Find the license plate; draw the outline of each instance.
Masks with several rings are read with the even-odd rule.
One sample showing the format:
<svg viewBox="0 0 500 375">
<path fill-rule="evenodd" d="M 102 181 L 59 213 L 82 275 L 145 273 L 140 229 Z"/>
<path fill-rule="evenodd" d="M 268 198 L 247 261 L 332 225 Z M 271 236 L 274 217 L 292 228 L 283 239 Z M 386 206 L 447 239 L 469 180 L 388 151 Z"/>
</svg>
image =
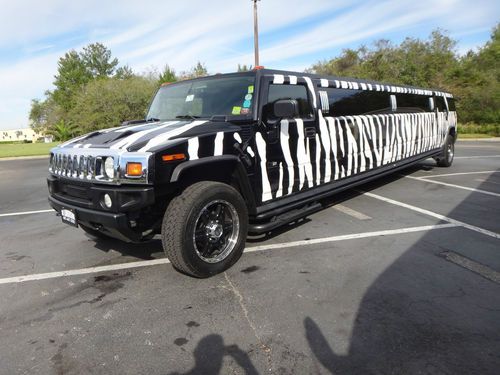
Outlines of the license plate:
<svg viewBox="0 0 500 375">
<path fill-rule="evenodd" d="M 77 221 L 76 214 L 73 210 L 65 208 L 64 208 L 62 209 L 61 210 L 61 214 L 62 222 L 73 226 L 78 227 L 78 225 Z"/>
</svg>

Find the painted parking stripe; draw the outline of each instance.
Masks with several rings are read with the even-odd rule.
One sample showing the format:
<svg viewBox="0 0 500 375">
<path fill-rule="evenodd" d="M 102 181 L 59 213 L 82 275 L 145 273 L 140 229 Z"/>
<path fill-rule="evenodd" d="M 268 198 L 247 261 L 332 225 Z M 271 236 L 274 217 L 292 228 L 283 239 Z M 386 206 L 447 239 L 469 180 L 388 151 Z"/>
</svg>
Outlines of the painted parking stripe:
<svg viewBox="0 0 500 375">
<path fill-rule="evenodd" d="M 348 207 L 341 204 L 337 204 L 332 208 L 355 218 L 359 220 L 369 220 L 373 218 L 353 209 Z"/>
<path fill-rule="evenodd" d="M 1 217 L 18 216 L 23 215 L 38 214 L 43 213 L 56 212 L 52 209 L 47 209 L 49 210 L 28 211 L 22 212 L 18 212 L 10 213 L 0 214 L 0 218 Z"/>
<path fill-rule="evenodd" d="M 418 178 L 434 178 L 439 177 L 458 176 L 462 175 L 481 174 L 487 174 L 500 173 L 500 171 L 496 170 L 492 170 L 494 171 L 483 171 L 467 172 L 453 173 L 445 174 L 431 175 L 419 177 L 415 177 Z"/>
<path fill-rule="evenodd" d="M 366 238 L 384 236 L 401 234 L 425 231 L 455 227 L 459 225 L 450 223 L 451 224 L 442 224 L 405 228 L 390 230 L 385 230 L 372 232 L 368 232 L 352 234 L 336 236 L 324 238 L 305 240 L 283 243 L 263 245 L 252 247 L 245 250 L 245 252 L 250 252 L 268 250 L 283 248 L 302 246 L 324 243 Z"/>
<path fill-rule="evenodd" d="M 297 241 L 285 243 L 272 244 L 250 247 L 245 249 L 245 253 L 262 251 L 276 249 L 303 246 L 340 241 L 402 234 L 418 232 L 455 227 L 457 227 L 457 224 L 448 224 L 432 225 L 371 232 L 351 234 L 315 239 Z M 64 277 L 98 273 L 112 271 L 158 265 L 171 263 L 167 258 L 133 262 L 111 265 L 63 271 L 26 275 L 0 279 L 0 284 L 24 283 L 24 282 L 59 278 Z"/>
<path fill-rule="evenodd" d="M 403 177 L 407 178 L 412 179 L 414 180 L 426 182 L 455 188 L 474 192 L 488 195 L 498 197 L 500 197 L 500 194 L 484 190 L 472 188 L 454 184 L 447 183 L 439 181 L 436 181 L 421 177 L 405 176 Z"/>
<path fill-rule="evenodd" d="M 500 273 L 496 271 L 485 265 L 481 264 L 463 256 L 451 251 L 446 251 L 440 254 L 440 256 L 453 263 L 457 265 L 473 272 L 487 279 L 496 283 L 500 284 Z"/>
<path fill-rule="evenodd" d="M 469 224 L 462 222 L 434 212 L 411 205 L 385 197 L 372 193 L 361 191 L 360 192 L 364 195 L 398 206 L 406 208 L 423 214 L 429 216 L 460 226 L 464 227 L 470 230 L 498 239 L 500 239 L 500 234 Z"/>
</svg>

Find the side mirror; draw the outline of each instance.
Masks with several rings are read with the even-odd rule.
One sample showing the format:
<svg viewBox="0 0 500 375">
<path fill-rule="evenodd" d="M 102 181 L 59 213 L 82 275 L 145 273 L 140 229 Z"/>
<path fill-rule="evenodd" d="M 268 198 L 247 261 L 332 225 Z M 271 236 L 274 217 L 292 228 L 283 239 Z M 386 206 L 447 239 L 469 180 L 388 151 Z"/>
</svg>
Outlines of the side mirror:
<svg viewBox="0 0 500 375">
<path fill-rule="evenodd" d="M 293 118 L 299 116 L 299 106 L 297 100 L 291 99 L 285 100 L 279 100 L 274 103 L 273 110 L 273 115 L 278 118 Z"/>
</svg>

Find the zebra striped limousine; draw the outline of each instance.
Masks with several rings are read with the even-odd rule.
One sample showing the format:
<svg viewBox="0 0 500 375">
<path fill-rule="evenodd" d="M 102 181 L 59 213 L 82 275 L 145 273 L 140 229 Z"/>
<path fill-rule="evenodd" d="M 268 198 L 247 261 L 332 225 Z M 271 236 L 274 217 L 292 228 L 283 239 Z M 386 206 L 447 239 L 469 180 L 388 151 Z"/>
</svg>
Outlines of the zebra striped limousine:
<svg viewBox="0 0 500 375">
<path fill-rule="evenodd" d="M 126 241 L 141 242 L 160 234 L 165 252 L 174 266 L 182 272 L 199 277 L 206 277 L 223 271 L 236 262 L 243 252 L 247 233 L 265 233 L 321 208 L 320 199 L 429 158 L 434 158 L 439 166 L 448 167 L 453 161 L 457 122 L 453 96 L 448 92 L 375 82 L 309 74 L 258 69 L 251 72 L 219 75 L 163 85 L 155 95 L 145 119 L 125 122 L 119 126 L 93 132 L 73 139 L 51 150 L 48 182 L 50 203 L 61 215 L 63 222 L 81 228 L 94 238 L 111 237 Z"/>
</svg>

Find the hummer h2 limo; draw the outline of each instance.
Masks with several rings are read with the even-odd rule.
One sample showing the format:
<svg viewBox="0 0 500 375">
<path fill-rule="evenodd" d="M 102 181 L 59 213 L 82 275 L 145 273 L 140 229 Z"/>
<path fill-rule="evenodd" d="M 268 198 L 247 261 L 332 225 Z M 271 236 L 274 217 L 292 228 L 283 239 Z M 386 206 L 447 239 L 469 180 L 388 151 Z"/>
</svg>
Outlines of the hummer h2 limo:
<svg viewBox="0 0 500 375">
<path fill-rule="evenodd" d="M 219 75 L 164 85 L 156 93 L 145 120 L 127 122 L 118 127 L 93 132 L 71 140 L 51 150 L 48 182 L 49 202 L 66 223 L 76 226 L 95 237 L 113 237 L 124 241 L 141 242 L 160 234 L 164 249 L 173 266 L 182 272 L 198 277 L 207 277 L 225 270 L 236 262 L 243 252 L 247 233 L 266 233 L 277 227 L 303 217 L 320 208 L 322 198 L 431 157 L 441 166 L 450 166 L 453 160 L 456 135 L 456 114 L 452 94 L 439 91 L 360 80 L 261 69 L 250 72 Z"/>
</svg>

